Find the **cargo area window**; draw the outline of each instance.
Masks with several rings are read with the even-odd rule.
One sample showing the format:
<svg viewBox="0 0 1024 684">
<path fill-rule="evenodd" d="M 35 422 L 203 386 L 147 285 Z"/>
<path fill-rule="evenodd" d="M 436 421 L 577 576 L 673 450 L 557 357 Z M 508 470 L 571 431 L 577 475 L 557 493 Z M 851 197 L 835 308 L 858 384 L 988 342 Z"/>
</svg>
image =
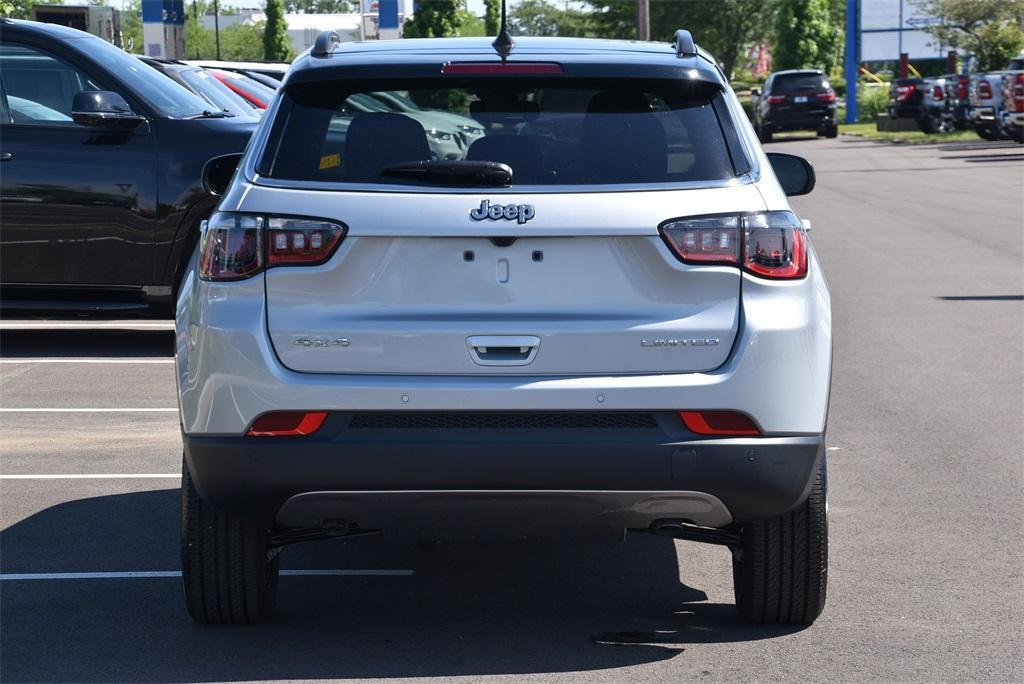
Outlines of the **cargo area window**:
<svg viewBox="0 0 1024 684">
<path fill-rule="evenodd" d="M 275 179 L 348 183 L 420 184 L 416 179 L 396 178 L 381 171 L 396 165 L 433 161 L 499 162 L 512 168 L 512 186 L 659 184 L 732 179 L 750 167 L 746 160 L 736 160 L 735 134 L 717 85 L 680 79 L 491 79 L 481 78 L 361 82 L 339 81 L 298 84 L 287 88 L 258 168 L 261 174 Z"/>
</svg>

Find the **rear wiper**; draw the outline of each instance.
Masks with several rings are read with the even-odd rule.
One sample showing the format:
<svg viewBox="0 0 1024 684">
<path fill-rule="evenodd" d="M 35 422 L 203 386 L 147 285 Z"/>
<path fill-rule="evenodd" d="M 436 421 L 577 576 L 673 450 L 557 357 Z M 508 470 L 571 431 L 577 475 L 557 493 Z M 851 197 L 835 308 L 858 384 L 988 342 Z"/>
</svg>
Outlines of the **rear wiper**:
<svg viewBox="0 0 1024 684">
<path fill-rule="evenodd" d="M 405 162 L 385 167 L 380 170 L 380 175 L 440 185 L 481 186 L 508 186 L 512 184 L 513 173 L 511 168 L 505 164 L 491 161 L 449 160 L 430 160 Z"/>
</svg>

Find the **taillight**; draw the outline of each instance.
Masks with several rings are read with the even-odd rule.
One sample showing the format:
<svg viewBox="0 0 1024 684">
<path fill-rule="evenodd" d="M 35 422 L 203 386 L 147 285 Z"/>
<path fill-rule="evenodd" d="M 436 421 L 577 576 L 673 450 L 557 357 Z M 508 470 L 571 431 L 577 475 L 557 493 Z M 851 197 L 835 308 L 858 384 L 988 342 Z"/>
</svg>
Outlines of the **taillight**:
<svg viewBox="0 0 1024 684">
<path fill-rule="evenodd" d="M 200 244 L 199 272 L 202 279 L 222 281 L 248 278 L 270 267 L 316 265 L 325 262 L 344 238 L 346 228 L 340 224 L 321 220 L 286 217 L 265 216 L 219 212 L 204 223 Z"/>
<path fill-rule="evenodd" d="M 265 414 L 255 420 L 247 433 L 250 436 L 266 437 L 271 436 L 303 436 L 311 434 L 319 430 L 327 416 L 327 412 L 278 411 Z"/>
<path fill-rule="evenodd" d="M 791 279 L 804 277 L 807 272 L 807 250 L 806 235 L 798 218 L 790 212 L 771 212 L 763 214 L 756 214 L 745 218 L 745 229 L 743 267 L 749 272 L 762 277 L 777 279 Z"/>
<path fill-rule="evenodd" d="M 761 432 L 750 418 L 744 414 L 733 411 L 711 410 L 713 411 L 680 411 L 679 414 L 687 428 L 692 432 L 699 435 L 720 436 L 760 436 Z"/>
<path fill-rule="evenodd" d="M 264 218 L 260 216 L 223 213 L 217 213 L 204 223 L 200 243 L 199 271 L 202 278 L 209 280 L 236 280 L 250 277 L 263 269 L 263 234 Z"/>
<path fill-rule="evenodd" d="M 817 93 L 816 97 L 819 101 L 827 103 L 831 103 L 836 101 L 836 93 L 830 89 L 826 92 L 822 93 Z"/>
<path fill-rule="evenodd" d="M 665 241 L 677 258 L 686 263 L 736 265 L 753 274 L 770 279 L 793 279 L 805 277 L 808 268 L 806 235 L 800 220 L 790 211 L 774 211 L 747 215 L 721 215 L 673 220 L 660 225 L 660 231 Z"/>
<path fill-rule="evenodd" d="M 769 104 L 779 104 L 784 102 L 786 98 L 784 95 L 775 95 L 767 97 Z"/>
<path fill-rule="evenodd" d="M 323 263 L 331 254 L 344 236 L 344 228 L 337 224 L 309 219 L 268 217 L 267 224 L 269 238 L 267 266 L 284 265 L 309 265 Z"/>
<path fill-rule="evenodd" d="M 1019 74 L 1014 77 L 1011 93 L 1012 92 L 1013 107 L 1015 112 L 1024 112 L 1024 74 Z"/>
<path fill-rule="evenodd" d="M 916 90 L 915 84 L 897 85 L 897 100 L 901 102 L 907 102 L 913 95 Z"/>
<path fill-rule="evenodd" d="M 932 95 L 934 99 L 939 100 L 944 100 L 944 93 L 942 87 L 939 85 L 934 85 L 932 89 Z"/>
<path fill-rule="evenodd" d="M 987 81 L 983 80 L 978 83 L 978 94 L 980 99 L 991 99 L 993 94 L 991 84 Z"/>
<path fill-rule="evenodd" d="M 957 96 L 959 100 L 964 100 L 968 99 L 969 76 L 959 76 L 957 84 Z"/>
</svg>

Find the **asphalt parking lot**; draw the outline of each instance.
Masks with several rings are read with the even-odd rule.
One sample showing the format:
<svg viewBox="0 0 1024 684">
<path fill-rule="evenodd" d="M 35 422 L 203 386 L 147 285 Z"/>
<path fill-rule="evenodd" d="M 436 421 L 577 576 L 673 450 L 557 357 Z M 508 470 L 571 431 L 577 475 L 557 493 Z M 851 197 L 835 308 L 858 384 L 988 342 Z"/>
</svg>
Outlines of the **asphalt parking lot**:
<svg viewBox="0 0 1024 684">
<path fill-rule="evenodd" d="M 1024 147 L 1010 143 L 970 143 L 907 147 L 843 137 L 836 140 L 791 139 L 768 148 L 807 156 L 818 168 L 818 189 L 793 203 L 813 223 L 812 240 L 828 273 L 833 295 L 835 363 L 829 433 L 831 558 L 828 606 L 816 625 L 803 630 L 752 627 L 736 620 L 727 550 L 645 536 L 618 543 L 578 542 L 441 546 L 429 551 L 372 539 L 311 543 L 286 550 L 278 613 L 272 621 L 253 628 L 202 628 L 188 619 L 177 574 L 180 452 L 169 322 L 143 321 L 129 326 L 84 320 L 68 326 L 4 320 L 0 332 L 0 681 L 130 682 L 412 678 L 572 681 L 811 680 L 1024 681 L 1024 205 Z"/>
</svg>

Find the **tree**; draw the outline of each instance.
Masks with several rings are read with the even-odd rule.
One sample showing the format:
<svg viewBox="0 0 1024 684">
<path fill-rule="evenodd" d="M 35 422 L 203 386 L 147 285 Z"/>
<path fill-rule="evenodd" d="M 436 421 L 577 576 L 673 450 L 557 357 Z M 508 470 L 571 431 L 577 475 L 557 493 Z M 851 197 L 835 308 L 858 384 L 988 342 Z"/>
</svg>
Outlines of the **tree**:
<svg viewBox="0 0 1024 684">
<path fill-rule="evenodd" d="M 266 22 L 263 34 L 263 58 L 269 61 L 290 61 L 293 57 L 290 40 L 287 33 L 287 27 L 284 17 L 284 0 L 267 0 L 265 10 Z"/>
<path fill-rule="evenodd" d="M 822 68 L 828 71 L 838 60 L 838 46 L 842 39 L 842 28 L 832 22 L 829 0 L 781 0 L 776 17 L 776 35 L 773 52 L 773 70 L 809 68 Z"/>
<path fill-rule="evenodd" d="M 490 36 L 496 36 L 500 28 L 501 8 L 501 0 L 484 0 L 485 12 L 484 18 L 485 30 L 485 35 Z"/>
<path fill-rule="evenodd" d="M 465 19 L 464 8 L 462 0 L 423 0 L 416 4 L 416 10 L 414 16 L 405 22 L 403 36 L 410 38 L 425 38 L 458 36 L 460 28 Z"/>
<path fill-rule="evenodd" d="M 16 19 L 31 19 L 31 10 L 34 5 L 57 4 L 62 4 L 62 0 L 0 0 L 0 16 Z"/>
<path fill-rule="evenodd" d="M 286 0 L 284 5 L 288 13 L 320 14 L 329 13 L 350 13 L 358 10 L 358 2 L 350 0 Z"/>
<path fill-rule="evenodd" d="M 741 55 L 751 44 L 768 40 L 771 36 L 771 21 L 781 0 L 686 0 L 686 1 L 650 2 L 651 39 L 668 42 L 672 40 L 677 29 L 683 28 L 691 31 L 697 44 L 707 49 L 721 61 L 724 72 L 731 76 Z M 590 32 L 603 37 L 633 39 L 636 34 L 636 0 L 586 0 L 594 9 L 590 22 Z"/>
<path fill-rule="evenodd" d="M 944 45 L 973 54 L 978 60 L 977 71 L 986 71 L 1003 69 L 1014 55 L 1024 47 L 1024 0 L 918 0 L 919 8 L 939 19 L 940 24 L 922 28 Z"/>
<path fill-rule="evenodd" d="M 589 14 L 580 10 L 571 8 L 561 9 L 544 0 L 524 0 L 512 8 L 509 19 L 510 29 L 513 35 L 534 36 L 572 36 L 576 37 L 588 35 L 589 27 Z"/>
</svg>

